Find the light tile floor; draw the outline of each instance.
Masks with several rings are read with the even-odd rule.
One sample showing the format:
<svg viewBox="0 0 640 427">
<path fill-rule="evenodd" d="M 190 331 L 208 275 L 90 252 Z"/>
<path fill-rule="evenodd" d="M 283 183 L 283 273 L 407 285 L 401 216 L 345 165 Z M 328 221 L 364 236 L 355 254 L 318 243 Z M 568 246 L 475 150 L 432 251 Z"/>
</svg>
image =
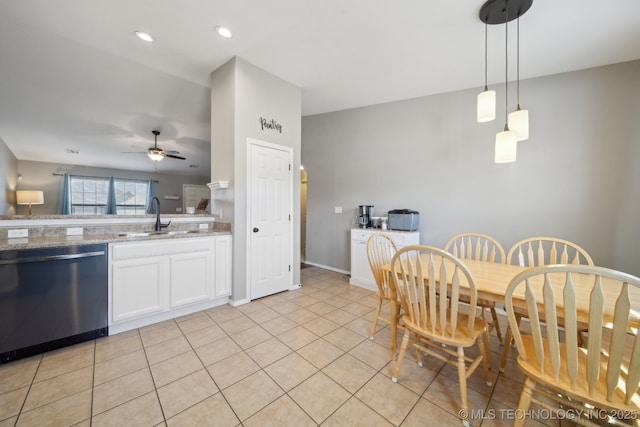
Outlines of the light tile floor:
<svg viewBox="0 0 640 427">
<path fill-rule="evenodd" d="M 398 385 L 390 380 L 389 328 L 380 326 L 373 342 L 368 336 L 377 300 L 374 293 L 351 285 L 344 275 L 314 267 L 301 270 L 303 288 L 264 298 L 236 308 L 225 306 L 6 364 L 0 366 L 0 426 L 239 426 L 459 426 L 457 373 L 455 369 L 434 358 L 427 358 L 425 368 L 419 368 L 408 354 L 401 369 Z M 491 336 L 493 387 L 486 387 L 481 368 L 468 379 L 470 408 L 485 411 L 485 418 L 472 419 L 473 426 L 494 426 L 511 425 L 507 410 L 516 407 L 523 377 L 511 359 L 504 374 L 497 374 L 502 347 L 496 337 Z M 527 425 L 562 425 L 559 420 L 543 420 L 544 424 L 532 420 Z"/>
</svg>

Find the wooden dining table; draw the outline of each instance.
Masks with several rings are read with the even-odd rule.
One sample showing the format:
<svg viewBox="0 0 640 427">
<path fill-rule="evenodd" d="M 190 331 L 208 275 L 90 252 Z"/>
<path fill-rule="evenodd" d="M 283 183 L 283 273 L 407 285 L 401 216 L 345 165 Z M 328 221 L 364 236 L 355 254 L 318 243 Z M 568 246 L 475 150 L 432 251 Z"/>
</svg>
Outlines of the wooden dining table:
<svg viewBox="0 0 640 427">
<path fill-rule="evenodd" d="M 467 259 L 461 259 L 470 271 L 476 286 L 477 298 L 497 303 L 504 304 L 506 290 L 512 278 L 530 267 Z M 593 286 L 593 279 L 586 275 L 574 274 L 573 281 L 576 291 L 576 300 L 578 321 L 588 323 L 589 317 L 589 301 L 591 290 Z M 606 302 L 604 309 L 605 321 L 612 321 L 615 300 L 620 292 L 620 284 L 603 278 L 602 287 Z M 398 319 L 399 303 L 394 283 L 390 276 L 391 292 L 391 301 L 390 305 L 391 319 Z M 632 287 L 630 295 L 633 317 L 640 318 L 640 290 Z M 397 322 L 391 321 L 391 355 L 395 357 L 397 337 Z M 514 304 L 525 307 L 524 295 L 523 290 L 514 292 Z M 564 280 L 553 280 L 555 295 L 562 295 Z M 454 270 L 452 263 L 447 268 L 447 283 L 451 283 L 451 276 Z M 541 291 L 536 293 L 536 300 L 541 303 L 543 299 Z M 391 264 L 382 267 L 391 274 Z M 465 283 L 461 283 L 460 292 L 468 288 Z M 436 255 L 433 260 L 438 266 L 440 261 Z M 426 268 L 423 274 L 426 280 L 428 272 Z M 439 268 L 435 271 L 439 275 Z M 562 312 L 562 307 L 557 308 Z"/>
</svg>

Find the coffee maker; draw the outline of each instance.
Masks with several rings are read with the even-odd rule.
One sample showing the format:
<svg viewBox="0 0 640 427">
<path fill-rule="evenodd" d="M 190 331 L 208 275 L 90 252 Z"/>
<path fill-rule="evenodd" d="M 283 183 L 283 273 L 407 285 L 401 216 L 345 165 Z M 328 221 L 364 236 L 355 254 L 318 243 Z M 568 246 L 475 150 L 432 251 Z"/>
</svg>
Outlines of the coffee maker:
<svg viewBox="0 0 640 427">
<path fill-rule="evenodd" d="M 359 228 L 372 228 L 373 205 L 359 205 L 359 209 L 357 221 Z"/>
</svg>

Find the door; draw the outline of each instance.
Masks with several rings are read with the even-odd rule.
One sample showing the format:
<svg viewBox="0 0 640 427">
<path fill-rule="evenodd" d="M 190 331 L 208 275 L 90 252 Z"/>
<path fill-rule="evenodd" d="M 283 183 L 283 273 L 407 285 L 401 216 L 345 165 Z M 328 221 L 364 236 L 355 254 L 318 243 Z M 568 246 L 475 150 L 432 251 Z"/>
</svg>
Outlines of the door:
<svg viewBox="0 0 640 427">
<path fill-rule="evenodd" d="M 292 286 L 292 210 L 293 203 L 292 180 L 292 148 L 252 140 L 249 149 L 249 196 L 250 270 L 250 298 L 254 299 L 286 290 Z"/>
</svg>

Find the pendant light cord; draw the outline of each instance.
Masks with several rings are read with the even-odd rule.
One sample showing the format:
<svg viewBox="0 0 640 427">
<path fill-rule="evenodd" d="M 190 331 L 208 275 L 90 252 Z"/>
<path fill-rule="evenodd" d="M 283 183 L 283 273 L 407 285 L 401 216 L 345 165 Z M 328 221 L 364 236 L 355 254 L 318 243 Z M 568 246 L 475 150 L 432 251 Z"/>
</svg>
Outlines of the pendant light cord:
<svg viewBox="0 0 640 427">
<path fill-rule="evenodd" d="M 509 129 L 508 126 L 508 20 L 509 22 L 508 15 L 508 0 L 506 0 L 505 3 L 505 64 L 505 127 L 505 131 Z"/>
<path fill-rule="evenodd" d="M 484 91 L 488 91 L 487 76 L 488 70 L 487 66 L 488 60 L 488 56 L 487 52 L 488 46 L 487 40 L 488 36 L 488 24 L 485 20 L 485 68 L 484 72 L 485 76 L 485 82 Z"/>
<path fill-rule="evenodd" d="M 520 110 L 519 97 L 520 94 L 519 89 L 520 78 L 519 71 L 520 58 L 519 55 L 519 20 L 520 16 L 518 12 L 517 23 L 517 106 L 516 110 Z"/>
</svg>

